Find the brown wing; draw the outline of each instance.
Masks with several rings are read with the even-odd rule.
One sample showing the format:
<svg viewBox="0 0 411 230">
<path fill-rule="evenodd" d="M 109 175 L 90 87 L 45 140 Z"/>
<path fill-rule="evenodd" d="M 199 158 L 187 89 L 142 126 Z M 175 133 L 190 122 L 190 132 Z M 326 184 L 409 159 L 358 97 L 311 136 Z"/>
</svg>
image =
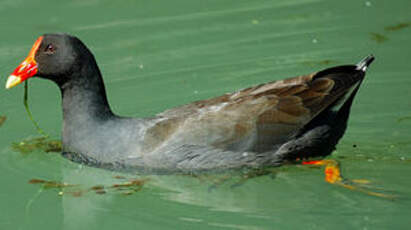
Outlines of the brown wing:
<svg viewBox="0 0 411 230">
<path fill-rule="evenodd" d="M 263 84 L 207 100 L 198 101 L 193 103 L 168 110 L 158 115 L 159 121 L 146 131 L 145 143 L 152 149 L 168 141 L 180 143 L 211 145 L 225 149 L 250 151 L 251 150 L 260 152 L 265 151 L 275 145 L 283 142 L 311 120 L 319 113 L 344 94 L 352 84 L 336 84 L 341 82 L 332 74 L 324 74 L 320 75 L 312 74 Z"/>
</svg>

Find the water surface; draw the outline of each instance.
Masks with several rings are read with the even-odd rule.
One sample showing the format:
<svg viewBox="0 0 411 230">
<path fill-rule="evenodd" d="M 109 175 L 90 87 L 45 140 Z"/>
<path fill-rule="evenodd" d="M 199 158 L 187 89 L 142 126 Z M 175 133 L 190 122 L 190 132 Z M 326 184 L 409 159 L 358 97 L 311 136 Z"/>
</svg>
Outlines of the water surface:
<svg viewBox="0 0 411 230">
<path fill-rule="evenodd" d="M 1 33 L 0 46 L 0 67 L 1 85 L 5 84 L 6 78 L 26 55 L 37 37 L 46 32 L 67 32 L 80 37 L 93 51 L 105 78 L 110 103 L 117 114 L 133 116 L 151 116 L 168 108 L 197 100 L 211 97 L 259 83 L 312 72 L 334 65 L 355 63 L 368 54 L 373 53 L 376 58 L 354 103 L 347 132 L 331 158 L 340 160 L 345 177 L 369 179 L 376 186 L 392 191 L 399 196 L 394 200 L 380 198 L 325 183 L 322 170 L 304 167 L 290 166 L 279 168 L 275 174 L 257 177 L 244 181 L 239 178 L 198 178 L 187 176 L 148 176 L 122 175 L 131 178 L 149 179 L 139 191 L 126 196 L 120 192 L 110 192 L 100 195 L 90 191 L 79 197 L 68 195 L 58 196 L 59 189 L 43 189 L 40 185 L 27 183 L 30 179 L 37 178 L 77 184 L 84 189 L 97 185 L 109 186 L 123 181 L 114 177 L 122 174 L 82 166 L 68 161 L 57 154 L 39 150 L 23 154 L 12 149 L 11 144 L 38 135 L 25 113 L 22 101 L 23 87 L 0 91 L 0 116 L 8 117 L 0 128 L 0 209 L 0 229 L 264 229 L 408 229 L 410 224 L 411 166 L 411 86 L 410 43 L 411 31 L 410 2 L 405 0 L 387 1 L 266 0 L 206 1 L 180 0 L 175 1 L 85 0 L 58 1 L 44 0 L 2 0 L 0 4 Z M 56 139 L 60 139 L 61 123 L 60 96 L 57 87 L 48 81 L 33 79 L 30 83 L 30 107 L 39 124 Z"/>
</svg>

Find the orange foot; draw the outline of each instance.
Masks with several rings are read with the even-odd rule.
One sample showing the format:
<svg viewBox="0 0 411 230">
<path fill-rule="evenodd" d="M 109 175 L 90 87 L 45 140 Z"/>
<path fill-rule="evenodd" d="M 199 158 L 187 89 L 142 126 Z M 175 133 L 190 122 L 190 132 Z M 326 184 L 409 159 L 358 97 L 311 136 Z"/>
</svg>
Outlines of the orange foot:
<svg viewBox="0 0 411 230">
<path fill-rule="evenodd" d="M 317 165 L 321 166 L 325 165 L 325 171 L 324 169 L 326 183 L 327 182 L 331 184 L 335 184 L 351 190 L 355 190 L 369 195 L 386 198 L 393 199 L 397 197 L 395 195 L 387 194 L 380 192 L 371 191 L 372 188 L 366 185 L 370 184 L 370 181 L 361 179 L 353 180 L 346 179 L 342 176 L 340 167 L 339 163 L 335 160 L 316 160 L 314 161 L 303 161 L 302 164 L 305 165 Z"/>
</svg>

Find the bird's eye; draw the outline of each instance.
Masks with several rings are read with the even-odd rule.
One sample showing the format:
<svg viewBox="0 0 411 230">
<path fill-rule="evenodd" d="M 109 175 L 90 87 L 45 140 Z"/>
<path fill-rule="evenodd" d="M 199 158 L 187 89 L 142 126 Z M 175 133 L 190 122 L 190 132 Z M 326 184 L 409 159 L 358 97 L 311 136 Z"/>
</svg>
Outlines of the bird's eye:
<svg viewBox="0 0 411 230">
<path fill-rule="evenodd" d="M 53 45 L 52 44 L 48 44 L 45 49 L 45 53 L 49 54 L 53 54 L 55 51 L 55 49 Z"/>
</svg>

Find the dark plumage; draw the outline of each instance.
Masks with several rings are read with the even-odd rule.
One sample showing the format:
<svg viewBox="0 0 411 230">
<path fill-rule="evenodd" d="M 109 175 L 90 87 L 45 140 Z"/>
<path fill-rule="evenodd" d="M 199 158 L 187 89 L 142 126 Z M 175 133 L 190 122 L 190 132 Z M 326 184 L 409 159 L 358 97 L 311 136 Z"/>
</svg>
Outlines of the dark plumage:
<svg viewBox="0 0 411 230">
<path fill-rule="evenodd" d="M 6 87 L 9 88 L 33 76 L 50 79 L 58 85 L 62 94 L 63 118 L 63 154 L 73 160 L 101 167 L 108 167 L 113 169 L 138 168 L 153 171 L 184 171 L 213 170 L 280 165 L 285 162 L 310 157 L 322 157 L 330 154 L 345 131 L 351 105 L 365 75 L 365 70 L 374 58 L 369 56 L 356 65 L 339 66 L 308 75 L 263 84 L 214 98 L 195 102 L 165 111 L 154 117 L 141 119 L 121 117 L 113 114 L 108 104 L 102 77 L 93 55 L 81 41 L 75 37 L 64 34 L 47 34 L 40 38 L 29 54 L 35 57 L 32 65 L 36 65 L 36 72 L 23 77 L 25 69 L 16 70 L 10 77 Z"/>
</svg>

